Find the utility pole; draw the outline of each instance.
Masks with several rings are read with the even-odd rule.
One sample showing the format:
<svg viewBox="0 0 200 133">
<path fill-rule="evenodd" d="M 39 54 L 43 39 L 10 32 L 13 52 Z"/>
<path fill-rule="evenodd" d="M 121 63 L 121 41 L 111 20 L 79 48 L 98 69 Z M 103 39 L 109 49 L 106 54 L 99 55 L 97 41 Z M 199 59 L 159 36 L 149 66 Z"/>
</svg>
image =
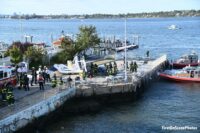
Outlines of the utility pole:
<svg viewBox="0 0 200 133">
<path fill-rule="evenodd" d="M 127 25 L 126 24 L 127 18 L 125 16 L 125 57 L 124 55 L 125 59 L 124 63 L 126 64 L 124 64 L 125 68 L 125 78 L 124 79 L 126 83 L 127 79 L 127 46 L 126 42 L 127 38 L 126 33 L 127 35 L 126 31 L 127 33 L 126 29 L 127 31 L 126 27 Z"/>
</svg>

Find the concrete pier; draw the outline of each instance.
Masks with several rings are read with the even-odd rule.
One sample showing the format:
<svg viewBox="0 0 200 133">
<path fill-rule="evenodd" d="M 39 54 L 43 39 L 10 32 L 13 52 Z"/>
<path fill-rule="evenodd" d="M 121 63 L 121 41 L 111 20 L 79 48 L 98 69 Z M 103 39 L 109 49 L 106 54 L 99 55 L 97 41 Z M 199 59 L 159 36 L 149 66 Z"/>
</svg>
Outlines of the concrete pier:
<svg viewBox="0 0 200 133">
<path fill-rule="evenodd" d="M 121 75 L 112 76 L 108 77 L 98 77 L 93 79 L 89 79 L 85 82 L 77 83 L 76 88 L 76 97 L 84 97 L 98 95 L 110 94 L 121 93 L 133 92 L 137 93 L 137 91 L 141 91 L 136 89 L 140 88 L 143 85 L 145 85 L 149 83 L 149 82 L 157 77 L 157 73 L 160 69 L 164 67 L 164 65 L 167 60 L 167 59 L 166 55 L 164 55 L 159 58 L 153 61 L 149 61 L 149 62 L 145 64 L 141 63 L 140 64 L 137 72 L 131 73 L 129 71 L 128 76 L 126 83 L 124 80 L 124 77 Z M 119 66 L 119 62 L 117 62 L 118 64 Z"/>
<path fill-rule="evenodd" d="M 58 109 L 72 98 L 73 99 L 78 99 L 90 97 L 99 97 L 107 95 L 113 95 L 117 94 L 124 95 L 128 94 L 128 95 L 132 96 L 132 94 L 137 95 L 141 94 L 144 90 L 143 91 L 144 86 L 150 84 L 152 80 L 154 80 L 157 76 L 157 71 L 164 68 L 167 59 L 166 54 L 157 59 L 152 61 L 148 61 L 148 63 L 144 62 L 138 62 L 139 67 L 137 72 L 133 73 L 128 72 L 128 77 L 125 83 L 123 75 L 110 76 L 106 77 L 107 76 L 101 76 L 90 79 L 88 79 L 85 81 L 76 82 L 71 88 L 67 87 L 67 84 L 64 84 L 64 86 L 58 88 L 54 88 L 48 89 L 43 92 L 38 93 L 25 97 L 17 102 L 12 106 L 8 106 L 0 109 L 0 133 L 4 133 L 13 132 L 18 130 L 33 122 L 34 120 L 43 116 L 48 116 L 48 114 Z M 120 66 L 122 61 L 117 61 L 117 65 Z M 64 105 L 67 106 L 69 105 Z M 64 107 L 67 108 L 69 107 Z"/>
</svg>

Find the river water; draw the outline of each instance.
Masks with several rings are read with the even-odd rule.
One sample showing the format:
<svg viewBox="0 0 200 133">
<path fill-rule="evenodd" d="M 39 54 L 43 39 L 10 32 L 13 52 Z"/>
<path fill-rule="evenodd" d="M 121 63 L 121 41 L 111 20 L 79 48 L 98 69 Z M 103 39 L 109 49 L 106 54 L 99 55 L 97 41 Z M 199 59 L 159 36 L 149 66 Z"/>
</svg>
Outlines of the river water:
<svg viewBox="0 0 200 133">
<path fill-rule="evenodd" d="M 190 126 L 199 127 L 198 131 L 189 131 L 192 132 L 200 132 L 200 84 L 194 83 L 180 83 L 168 82 L 163 80 L 159 80 L 151 85 L 141 98 L 141 99 L 136 102 L 130 103 L 125 103 L 104 108 L 102 111 L 92 115 L 91 114 L 67 118 L 46 128 L 50 132 L 88 133 L 117 132 L 115 133 L 128 132 L 144 133 L 149 132 L 166 132 L 166 130 L 162 130 L 162 126 Z M 133 34 L 140 35 L 140 48 L 132 51 L 128 51 L 128 57 L 140 56 L 144 56 L 146 51 L 149 50 L 152 57 L 156 57 L 164 53 L 167 53 L 170 59 L 174 59 L 186 53 L 190 53 L 194 49 L 199 55 L 200 51 L 200 18 L 196 17 L 192 18 L 159 18 L 137 19 L 128 19 L 127 24 L 127 35 L 130 40 Z M 0 40 L 9 43 L 16 40 L 21 40 L 21 36 L 25 34 L 32 35 L 34 36 L 34 41 L 39 42 L 43 42 L 50 44 L 52 34 L 54 39 L 59 38 L 63 29 L 66 33 L 77 34 L 79 25 L 95 25 L 100 36 L 116 36 L 116 38 L 124 38 L 124 19 L 98 19 L 78 20 L 74 19 L 70 20 L 16 20 L 2 19 L 0 22 Z M 174 24 L 182 28 L 178 30 L 168 30 L 168 26 L 172 25 Z"/>
</svg>

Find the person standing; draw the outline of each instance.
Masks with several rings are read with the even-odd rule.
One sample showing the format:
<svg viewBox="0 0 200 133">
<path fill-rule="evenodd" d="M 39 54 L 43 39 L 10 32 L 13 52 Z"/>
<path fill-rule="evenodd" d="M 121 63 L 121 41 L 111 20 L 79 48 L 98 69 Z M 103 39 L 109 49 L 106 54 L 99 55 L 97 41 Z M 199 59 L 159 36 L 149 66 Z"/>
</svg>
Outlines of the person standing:
<svg viewBox="0 0 200 133">
<path fill-rule="evenodd" d="M 13 91 L 8 91 L 7 94 L 6 98 L 9 105 L 15 104 L 14 103 L 15 101 L 14 96 L 12 92 Z"/>
<path fill-rule="evenodd" d="M 131 61 L 130 66 L 130 71 L 133 72 L 134 72 L 134 68 L 133 61 Z"/>
<path fill-rule="evenodd" d="M 33 86 L 33 83 L 35 79 L 35 69 L 36 68 L 32 67 L 31 74 L 32 75 L 31 82 L 31 86 Z"/>
<path fill-rule="evenodd" d="M 44 68 L 42 71 L 43 72 L 41 72 L 44 79 L 44 85 L 45 83 L 46 77 L 46 73 Z"/>
<path fill-rule="evenodd" d="M 57 81 L 57 78 L 56 73 L 54 73 L 53 78 L 53 80 Z"/>
<path fill-rule="evenodd" d="M 34 74 L 35 84 L 37 84 L 37 72 L 34 68 Z"/>
<path fill-rule="evenodd" d="M 147 57 L 149 57 L 149 51 L 147 51 L 146 54 Z"/>
<path fill-rule="evenodd" d="M 137 71 L 138 66 L 136 62 L 134 62 L 134 72 L 138 72 Z"/>
<path fill-rule="evenodd" d="M 24 87 L 25 91 L 29 91 L 30 90 L 29 85 L 29 79 L 26 73 L 24 76 Z"/>
<path fill-rule="evenodd" d="M 50 74 L 48 70 L 47 71 L 47 82 L 51 82 Z"/>
<path fill-rule="evenodd" d="M 24 77 L 23 73 L 20 73 L 19 82 L 19 89 L 22 89 L 22 87 L 24 83 Z"/>
<path fill-rule="evenodd" d="M 68 86 L 71 87 L 71 85 L 72 79 L 70 75 L 67 80 L 68 82 Z"/>
<path fill-rule="evenodd" d="M 110 74 L 112 74 L 113 70 L 112 72 L 113 67 L 111 62 L 110 61 L 109 66 Z"/>
<path fill-rule="evenodd" d="M 38 81 L 40 90 L 44 90 L 44 79 L 42 75 L 40 74 L 38 78 Z"/>
<path fill-rule="evenodd" d="M 7 90 L 3 84 L 2 87 L 2 91 L 1 89 L 2 99 L 4 101 L 6 101 L 6 96 Z"/>
<path fill-rule="evenodd" d="M 61 75 L 60 78 L 60 85 L 63 85 L 63 80 Z"/>
</svg>

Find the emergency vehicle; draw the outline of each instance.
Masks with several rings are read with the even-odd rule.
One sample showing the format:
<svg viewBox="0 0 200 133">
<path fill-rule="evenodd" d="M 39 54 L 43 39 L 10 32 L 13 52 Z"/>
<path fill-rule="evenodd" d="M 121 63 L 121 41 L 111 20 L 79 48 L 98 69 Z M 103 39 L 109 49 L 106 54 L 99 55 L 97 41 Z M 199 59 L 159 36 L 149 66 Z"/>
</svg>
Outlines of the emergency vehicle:
<svg viewBox="0 0 200 133">
<path fill-rule="evenodd" d="M 3 86 L 5 86 L 11 89 L 12 89 L 16 86 L 17 82 L 17 76 L 16 78 L 15 68 L 11 66 L 0 66 L 0 88 L 1 90 Z"/>
</svg>

